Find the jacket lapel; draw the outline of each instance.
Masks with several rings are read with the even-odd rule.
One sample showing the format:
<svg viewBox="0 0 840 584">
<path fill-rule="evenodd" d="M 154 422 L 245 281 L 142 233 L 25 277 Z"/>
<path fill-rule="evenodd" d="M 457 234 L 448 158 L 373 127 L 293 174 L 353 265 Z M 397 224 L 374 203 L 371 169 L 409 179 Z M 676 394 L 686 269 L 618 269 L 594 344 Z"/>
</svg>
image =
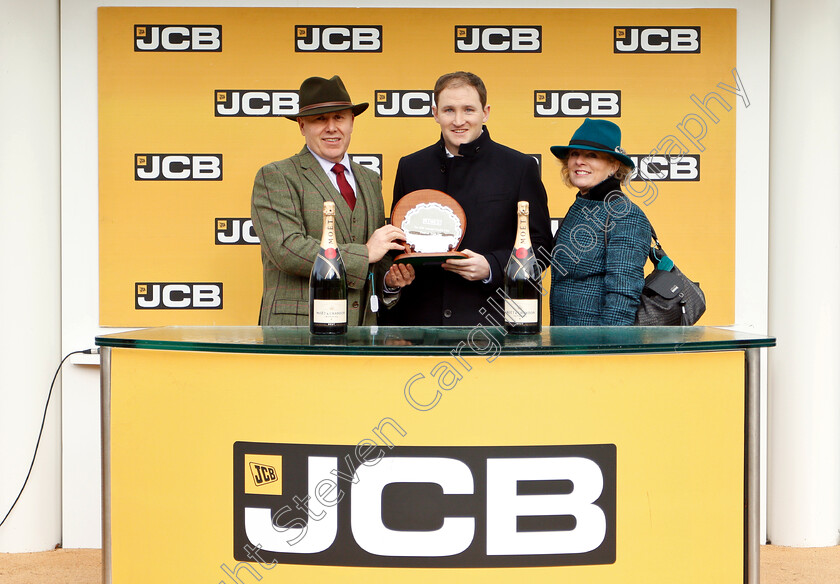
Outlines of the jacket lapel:
<svg viewBox="0 0 840 584">
<path fill-rule="evenodd" d="M 336 190 L 318 162 L 306 147 L 299 153 L 303 177 L 313 186 L 325 201 L 335 202 L 337 235 L 340 241 L 350 241 L 350 230 L 351 220 L 349 208 L 340 193 Z"/>
<path fill-rule="evenodd" d="M 362 171 L 361 167 L 351 162 L 354 167 L 353 172 L 357 187 L 357 197 L 363 199 L 366 212 L 367 226 L 374 226 L 377 224 L 376 217 L 377 206 L 374 198 L 375 188 L 368 176 L 368 174 Z"/>
</svg>

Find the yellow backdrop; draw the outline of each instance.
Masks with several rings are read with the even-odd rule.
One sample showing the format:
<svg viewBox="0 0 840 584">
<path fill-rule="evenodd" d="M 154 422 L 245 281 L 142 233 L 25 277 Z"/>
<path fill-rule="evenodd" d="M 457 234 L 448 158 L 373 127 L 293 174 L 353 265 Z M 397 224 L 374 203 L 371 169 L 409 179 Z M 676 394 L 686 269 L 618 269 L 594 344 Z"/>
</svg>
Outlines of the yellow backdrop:
<svg viewBox="0 0 840 584">
<path fill-rule="evenodd" d="M 484 78 L 492 111 L 487 125 L 497 141 L 540 158 L 552 216 L 562 217 L 575 194 L 563 185 L 550 146 L 567 142 L 585 115 L 607 116 L 621 126 L 627 154 L 644 156 L 653 151 L 688 152 L 680 161 L 653 160 L 654 165 L 642 164 L 648 180 L 631 183 L 668 253 L 707 292 L 708 310 L 700 324 L 729 324 L 734 318 L 735 105 L 749 93 L 736 77 L 736 11 L 731 9 L 677 10 L 577 10 L 202 8 L 105 8 L 99 8 L 100 320 L 102 326 L 219 325 L 256 324 L 262 285 L 258 243 L 249 232 L 250 196 L 255 173 L 263 164 L 295 154 L 304 144 L 296 125 L 278 115 L 295 112 L 298 85 L 305 77 L 341 75 L 354 101 L 369 101 L 372 107 L 357 119 L 349 154 L 381 171 L 386 208 L 390 208 L 393 179 L 399 157 L 436 142 L 440 130 L 431 118 L 429 94 L 439 74 L 466 69 Z"/>
</svg>

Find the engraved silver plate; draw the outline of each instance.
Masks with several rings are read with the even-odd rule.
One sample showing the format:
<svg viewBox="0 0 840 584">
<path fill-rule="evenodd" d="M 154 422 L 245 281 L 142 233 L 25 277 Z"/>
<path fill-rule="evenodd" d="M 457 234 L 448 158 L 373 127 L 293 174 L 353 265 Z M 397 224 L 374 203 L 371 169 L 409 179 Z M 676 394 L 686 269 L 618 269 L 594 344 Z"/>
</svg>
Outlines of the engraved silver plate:
<svg viewBox="0 0 840 584">
<path fill-rule="evenodd" d="M 463 232 L 459 218 L 451 208 L 435 202 L 420 203 L 406 213 L 400 228 L 406 233 L 407 242 L 414 253 L 439 253 L 446 252 L 456 249 L 459 243 Z"/>
</svg>

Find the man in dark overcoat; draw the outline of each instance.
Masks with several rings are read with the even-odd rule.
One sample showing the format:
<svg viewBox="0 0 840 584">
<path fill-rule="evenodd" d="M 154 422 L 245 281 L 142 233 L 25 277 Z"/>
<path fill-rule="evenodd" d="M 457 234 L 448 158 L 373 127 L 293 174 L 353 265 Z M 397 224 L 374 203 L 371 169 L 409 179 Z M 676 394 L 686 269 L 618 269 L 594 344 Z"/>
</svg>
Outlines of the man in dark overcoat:
<svg viewBox="0 0 840 584">
<path fill-rule="evenodd" d="M 550 221 L 546 194 L 535 158 L 492 141 L 485 123 L 490 113 L 485 85 L 478 76 L 464 71 L 443 75 L 435 85 L 434 119 L 441 127 L 441 138 L 436 144 L 401 158 L 395 178 L 393 205 L 410 192 L 421 189 L 439 190 L 453 197 L 466 212 L 466 229 L 459 249 L 468 256 L 463 259 L 449 259 L 441 266 L 417 266 L 414 282 L 401 290 L 399 301 L 383 315 L 383 323 L 396 325 L 491 325 L 502 322 L 503 316 L 497 307 L 505 305 L 497 290 L 503 287 L 504 271 L 515 241 L 517 226 L 517 201 L 528 201 L 530 205 L 530 235 L 535 252 L 541 246 L 551 251 Z"/>
</svg>

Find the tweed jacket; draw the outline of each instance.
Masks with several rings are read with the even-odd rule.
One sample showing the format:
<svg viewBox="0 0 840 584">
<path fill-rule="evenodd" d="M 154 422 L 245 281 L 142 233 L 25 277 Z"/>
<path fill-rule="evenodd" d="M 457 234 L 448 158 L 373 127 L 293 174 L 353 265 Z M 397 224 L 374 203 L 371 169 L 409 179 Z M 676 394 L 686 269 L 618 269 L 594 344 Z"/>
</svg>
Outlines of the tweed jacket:
<svg viewBox="0 0 840 584">
<path fill-rule="evenodd" d="M 557 232 L 552 257 L 550 304 L 551 325 L 593 326 L 608 325 L 633 325 L 644 282 L 644 269 L 651 243 L 651 225 L 641 209 L 621 193 L 619 180 L 609 179 L 594 187 L 585 197 L 579 193 Z M 604 199 L 612 192 L 617 193 L 614 199 Z"/>
<path fill-rule="evenodd" d="M 308 289 L 310 272 L 320 244 L 323 226 L 323 202 L 335 201 L 336 211 L 335 227 L 338 246 L 346 269 L 348 288 L 348 325 L 371 325 L 376 323 L 376 315 L 369 310 L 370 285 L 368 278 L 369 267 L 366 242 L 375 230 L 385 224 L 380 177 L 374 172 L 351 161 L 351 167 L 356 183 L 356 204 L 353 211 L 331 182 L 314 156 L 304 147 L 298 155 L 265 165 L 257 172 L 252 193 L 251 214 L 255 231 L 260 240 L 263 271 L 263 290 L 259 325 L 308 325 Z M 374 269 L 374 281 L 381 285 L 391 259 L 387 255 Z"/>
<path fill-rule="evenodd" d="M 459 249 L 469 249 L 484 256 L 490 265 L 492 280 L 488 283 L 467 280 L 438 266 L 425 266 L 417 268 L 414 282 L 402 289 L 400 298 L 394 307 L 382 313 L 383 322 L 397 325 L 458 326 L 492 325 L 504 318 L 498 307 L 504 303 L 497 290 L 503 287 L 504 271 L 516 238 L 517 222 L 517 202 L 522 200 L 530 202 L 530 235 L 535 251 L 540 245 L 550 250 L 551 242 L 550 221 L 546 194 L 536 161 L 530 156 L 494 142 L 487 127 L 475 141 L 460 146 L 458 157 L 446 157 L 442 138 L 435 144 L 402 158 L 399 163 L 395 179 L 393 204 L 406 194 L 419 189 L 435 189 L 451 195 L 463 207 L 466 217 L 466 229 Z"/>
</svg>

